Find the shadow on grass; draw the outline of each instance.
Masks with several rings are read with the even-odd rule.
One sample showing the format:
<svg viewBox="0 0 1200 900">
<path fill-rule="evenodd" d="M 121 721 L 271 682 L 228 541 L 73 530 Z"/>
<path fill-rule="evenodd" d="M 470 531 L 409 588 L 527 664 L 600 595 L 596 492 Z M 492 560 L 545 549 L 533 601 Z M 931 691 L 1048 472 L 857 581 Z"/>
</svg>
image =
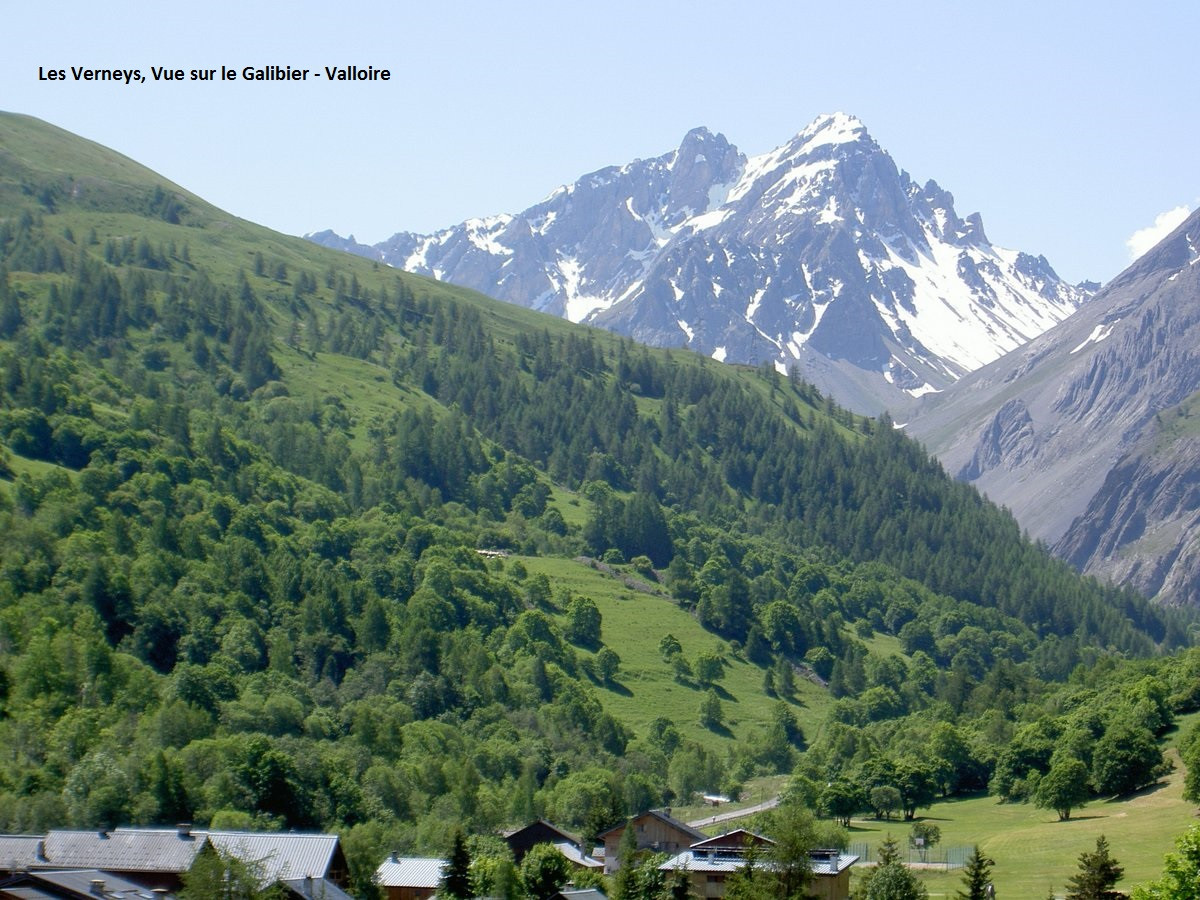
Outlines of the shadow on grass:
<svg viewBox="0 0 1200 900">
<path fill-rule="evenodd" d="M 1084 821 L 1109 818 L 1108 814 L 1092 815 L 1073 815 L 1068 819 L 1059 819 L 1056 824 L 1069 824 L 1077 822 Z"/>
<path fill-rule="evenodd" d="M 733 733 L 729 728 L 722 724 L 710 724 L 702 727 L 716 735 L 728 738 L 733 738 Z"/>
<path fill-rule="evenodd" d="M 603 687 L 616 694 L 623 697 L 633 697 L 633 692 L 622 683 L 616 680 L 603 683 Z"/>
<path fill-rule="evenodd" d="M 1101 802 L 1109 804 L 1123 803 L 1136 798 L 1148 796 L 1168 787 L 1168 783 L 1164 779 L 1128 793 L 1113 796 Z"/>
</svg>

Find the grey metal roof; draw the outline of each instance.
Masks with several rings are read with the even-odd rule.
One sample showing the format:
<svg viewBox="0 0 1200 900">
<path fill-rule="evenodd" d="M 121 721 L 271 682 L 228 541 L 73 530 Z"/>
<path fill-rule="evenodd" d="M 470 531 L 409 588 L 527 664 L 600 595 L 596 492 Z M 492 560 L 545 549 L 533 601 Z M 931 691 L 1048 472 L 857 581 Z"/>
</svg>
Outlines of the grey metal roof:
<svg viewBox="0 0 1200 900">
<path fill-rule="evenodd" d="M 854 864 L 861 858 L 857 855 L 836 851 L 822 851 L 816 850 L 810 852 L 813 873 L 817 875 L 837 875 Z"/>
<path fill-rule="evenodd" d="M 701 873 L 730 873 L 743 869 L 746 863 L 745 855 L 739 853 L 694 851 L 689 849 L 678 854 L 657 868 L 666 872 L 675 869 Z"/>
<path fill-rule="evenodd" d="M 417 857 L 400 857 L 394 854 L 386 859 L 377 869 L 375 875 L 376 884 L 386 887 L 416 887 L 436 889 L 441 881 L 443 870 L 447 863 L 445 859 Z"/>
<path fill-rule="evenodd" d="M 53 885 L 66 891 L 75 892 L 82 896 L 92 896 L 122 900 L 161 900 L 163 895 L 155 893 L 150 889 L 110 872 L 101 871 L 94 869 L 72 869 L 39 871 L 29 873 L 29 877 L 36 883 Z M 95 893 L 92 889 L 93 882 L 103 883 L 102 893 Z"/>
<path fill-rule="evenodd" d="M 322 880 L 328 873 L 339 840 L 337 835 L 316 833 L 278 833 L 223 831 L 197 831 L 197 835 L 204 834 L 216 849 L 245 861 L 252 861 L 261 865 L 265 884 L 276 880 L 287 881 L 309 877 Z"/>
<path fill-rule="evenodd" d="M 37 860 L 38 847 L 43 838 L 39 835 L 0 835 L 0 871 L 8 871 L 27 868 Z"/>
<path fill-rule="evenodd" d="M 553 845 L 562 855 L 575 865 L 587 868 L 603 868 L 603 862 L 585 854 L 579 847 L 574 844 L 564 841 L 559 842 L 554 842 Z"/>
<path fill-rule="evenodd" d="M 744 853 L 721 851 L 699 851 L 688 849 L 678 854 L 658 867 L 662 871 L 681 870 L 699 873 L 731 873 L 744 868 L 746 861 Z M 822 876 L 839 874 L 859 860 L 859 856 L 836 851 L 815 851 L 810 854 L 813 874 Z M 761 859 L 758 864 L 764 868 L 770 868 L 772 863 Z"/>
<path fill-rule="evenodd" d="M 0 888 L 0 897 L 11 898 L 14 900 L 61 900 L 61 894 L 57 893 L 52 894 L 45 890 L 35 887 L 30 887 L 10 887 Z"/>
<path fill-rule="evenodd" d="M 559 891 L 559 895 L 566 900 L 608 900 L 607 895 L 597 888 L 588 888 L 584 889 L 576 889 Z"/>
<path fill-rule="evenodd" d="M 189 870 L 206 841 L 202 832 L 187 832 L 174 829 L 116 829 L 110 832 L 96 831 L 51 831 L 46 834 L 44 859 L 31 863 L 30 868 L 85 868 L 115 871 L 133 871 L 182 873 Z"/>
</svg>

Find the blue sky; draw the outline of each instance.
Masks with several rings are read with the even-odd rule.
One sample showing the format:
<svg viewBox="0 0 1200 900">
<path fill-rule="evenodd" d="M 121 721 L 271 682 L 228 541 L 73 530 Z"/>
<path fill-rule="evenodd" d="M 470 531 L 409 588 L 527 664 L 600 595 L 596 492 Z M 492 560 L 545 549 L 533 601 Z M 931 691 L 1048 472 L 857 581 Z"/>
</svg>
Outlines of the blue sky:
<svg viewBox="0 0 1200 900">
<path fill-rule="evenodd" d="M 123 152 L 235 214 L 293 235 L 328 228 L 374 243 L 399 230 L 432 231 L 472 216 L 519 211 L 587 171 L 668 152 L 697 124 L 722 133 L 748 155 L 780 146 L 822 112 L 852 112 L 914 180 L 934 179 L 954 194 L 959 215 L 980 211 L 990 238 L 1001 245 L 1044 254 L 1068 280 L 1109 279 L 1131 260 L 1127 240 L 1168 210 L 1195 208 L 1200 199 L 1194 42 L 1200 31 L 1200 4 L 1158 0 L 1129 3 L 806 2 L 617 2 L 581 4 L 538 2 L 330 2 L 8 3 L 2 18 L 10 39 L 0 59 L 0 109 L 31 114 Z M 152 83 L 149 69 L 276 65 L 318 69 L 328 64 L 387 67 L 393 79 L 371 83 Z M 141 68 L 146 85 L 39 81 L 37 69 Z"/>
</svg>

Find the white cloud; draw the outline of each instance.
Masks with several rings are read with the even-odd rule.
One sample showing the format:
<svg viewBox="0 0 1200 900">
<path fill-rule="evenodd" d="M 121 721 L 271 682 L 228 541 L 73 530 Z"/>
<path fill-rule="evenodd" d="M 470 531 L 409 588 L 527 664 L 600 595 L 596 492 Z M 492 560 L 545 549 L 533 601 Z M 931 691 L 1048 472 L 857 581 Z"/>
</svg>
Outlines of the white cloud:
<svg viewBox="0 0 1200 900">
<path fill-rule="evenodd" d="M 1131 259 L 1139 258 L 1179 225 L 1190 214 L 1189 206 L 1180 206 L 1161 213 L 1156 217 L 1153 225 L 1134 232 L 1126 241 L 1126 245 L 1129 249 Z"/>
</svg>

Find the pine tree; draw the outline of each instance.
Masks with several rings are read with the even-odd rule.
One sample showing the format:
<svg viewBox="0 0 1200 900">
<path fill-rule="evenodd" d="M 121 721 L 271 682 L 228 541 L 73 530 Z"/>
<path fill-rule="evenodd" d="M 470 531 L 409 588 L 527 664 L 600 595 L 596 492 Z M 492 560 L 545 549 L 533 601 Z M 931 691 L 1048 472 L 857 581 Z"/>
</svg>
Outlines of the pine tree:
<svg viewBox="0 0 1200 900">
<path fill-rule="evenodd" d="M 1123 875 L 1124 871 L 1110 854 L 1107 839 L 1102 835 L 1097 838 L 1095 851 L 1082 853 L 1079 858 L 1079 872 L 1068 881 L 1067 900 L 1106 900 L 1125 896 L 1120 892 L 1111 889 Z"/>
<path fill-rule="evenodd" d="M 439 894 L 459 900 L 469 900 L 473 895 L 470 882 L 470 855 L 467 849 L 465 838 L 461 830 L 455 830 L 452 849 L 443 873 Z"/>
<path fill-rule="evenodd" d="M 987 893 L 987 887 L 991 880 L 991 867 L 995 861 L 984 855 L 977 844 L 964 869 L 963 882 L 966 891 L 958 891 L 955 896 L 961 900 L 985 900 Z"/>
</svg>

